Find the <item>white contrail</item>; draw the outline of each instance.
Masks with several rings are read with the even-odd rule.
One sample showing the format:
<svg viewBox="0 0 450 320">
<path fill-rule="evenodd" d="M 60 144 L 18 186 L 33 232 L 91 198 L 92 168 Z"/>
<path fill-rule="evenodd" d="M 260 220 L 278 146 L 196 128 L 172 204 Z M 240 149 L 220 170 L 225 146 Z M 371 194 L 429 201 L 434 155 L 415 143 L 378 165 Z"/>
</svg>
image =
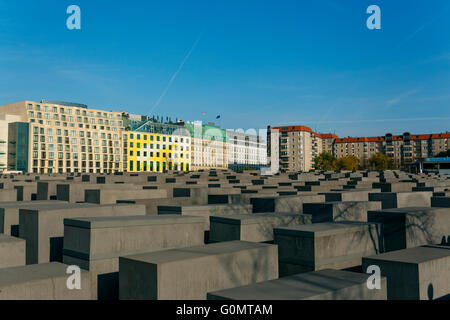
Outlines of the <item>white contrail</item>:
<svg viewBox="0 0 450 320">
<path fill-rule="evenodd" d="M 175 80 L 177 76 L 182 69 L 184 65 L 187 61 L 195 48 L 200 40 L 202 36 L 202 32 L 198 37 L 189 51 L 184 58 L 176 71 L 173 75 L 165 88 L 159 98 L 154 105 L 149 114 L 152 114 L 155 108 L 157 108 L 167 93 L 169 89 Z"/>
<path fill-rule="evenodd" d="M 346 120 L 324 121 L 311 121 L 301 122 L 305 124 L 327 123 L 355 123 L 362 122 L 366 123 L 375 122 L 381 122 L 402 121 L 423 121 L 444 120 L 450 120 L 450 117 L 430 117 L 426 118 L 408 118 L 386 119 L 372 119 L 350 120 Z M 295 124 L 293 123 L 285 123 L 285 125 L 291 124 Z M 298 122 L 294 123 L 297 124 Z"/>
<path fill-rule="evenodd" d="M 401 48 L 404 44 L 413 38 L 424 29 L 433 23 L 443 15 L 447 9 L 449 5 L 449 3 L 447 3 L 442 9 L 437 11 L 437 14 L 433 16 L 416 30 L 410 34 L 394 48 L 397 50 Z"/>
</svg>

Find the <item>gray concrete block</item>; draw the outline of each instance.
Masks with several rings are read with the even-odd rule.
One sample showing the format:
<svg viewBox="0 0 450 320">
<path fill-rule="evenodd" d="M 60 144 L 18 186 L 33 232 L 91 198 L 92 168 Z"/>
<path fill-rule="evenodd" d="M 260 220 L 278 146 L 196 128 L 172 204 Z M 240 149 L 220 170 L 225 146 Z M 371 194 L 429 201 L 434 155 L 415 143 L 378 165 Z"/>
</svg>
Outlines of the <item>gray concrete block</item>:
<svg viewBox="0 0 450 320">
<path fill-rule="evenodd" d="M 37 184 L 37 196 L 36 200 L 52 200 L 53 196 L 56 200 L 57 194 L 57 184 L 65 181 L 61 180 L 54 180 L 52 181 L 38 181 Z"/>
<path fill-rule="evenodd" d="M 264 242 L 273 241 L 273 227 L 288 226 L 307 224 L 311 223 L 311 216 L 302 214 L 261 213 L 260 214 L 221 216 L 210 216 L 210 242 L 220 242 L 238 240 L 256 242 Z"/>
<path fill-rule="evenodd" d="M 268 244 L 233 241 L 188 248 L 170 250 L 133 256 L 119 257 L 119 285 L 120 299 L 125 300 L 205 300 L 208 292 L 226 289 L 278 278 L 277 253 L 277 246 Z"/>
<path fill-rule="evenodd" d="M 381 275 L 387 277 L 387 296 L 389 300 L 431 300 L 445 297 L 450 298 L 450 247 L 426 246 L 400 250 L 363 258 L 363 269 L 371 265 L 375 265 L 380 267 Z"/>
<path fill-rule="evenodd" d="M 0 192 L 0 202 L 18 201 L 17 196 L 17 190 L 15 189 L 1 189 Z"/>
<path fill-rule="evenodd" d="M 19 237 L 19 209 L 22 208 L 24 209 L 29 208 L 37 208 L 41 206 L 50 206 L 48 205 L 60 206 L 65 204 L 68 202 L 60 201 L 27 201 L 19 202 L 15 202 L 5 203 L 0 203 L 0 233 L 2 233 L 16 237 Z"/>
<path fill-rule="evenodd" d="M 431 200 L 431 206 L 434 207 L 443 207 L 450 208 L 450 197 L 432 197 Z"/>
<path fill-rule="evenodd" d="M 38 264 L 6 268 L 0 270 L 0 300 L 91 300 L 90 289 L 90 279 L 86 271 L 81 271 L 81 290 L 70 290 L 67 286 L 67 281 L 69 276 L 66 272 L 68 266 L 57 262 Z"/>
<path fill-rule="evenodd" d="M 133 203 L 138 204 L 145 205 L 146 209 L 146 215 L 158 215 L 158 206 L 171 206 L 194 205 L 205 205 L 206 203 L 201 198 L 193 197 L 178 197 L 176 198 L 172 198 L 168 199 L 164 198 L 150 199 L 138 199 L 122 200 L 118 200 L 117 203 Z"/>
<path fill-rule="evenodd" d="M 66 201 L 71 203 L 84 202 L 85 190 L 91 188 L 92 188 L 92 184 L 82 183 L 61 183 L 56 185 L 57 200 Z"/>
<path fill-rule="evenodd" d="M 253 206 L 253 213 L 260 213 L 277 212 L 284 213 L 288 212 L 299 213 L 303 213 L 303 203 L 317 203 L 325 201 L 325 195 L 310 194 L 312 195 L 285 196 L 281 197 L 251 197 L 251 203 Z"/>
<path fill-rule="evenodd" d="M 33 199 L 33 195 L 36 195 L 37 191 L 37 185 L 34 181 L 33 183 L 28 183 L 20 185 L 15 185 L 14 187 L 17 191 L 17 201 L 30 201 L 35 200 L 37 199 Z"/>
<path fill-rule="evenodd" d="M 344 269 L 361 265 L 361 258 L 368 255 L 380 253 L 380 225 L 373 223 L 355 222 L 341 221 L 343 222 L 325 223 L 320 223 L 298 226 L 274 228 L 274 243 L 278 245 L 279 249 L 280 276 L 286 276 L 298 273 L 304 272 L 321 270 L 330 268 L 335 269 Z"/>
<path fill-rule="evenodd" d="M 431 207 L 431 202 L 432 192 L 400 192 L 396 193 L 372 193 L 368 196 L 370 201 L 382 201 L 382 209 L 398 208 L 413 207 Z"/>
<path fill-rule="evenodd" d="M 208 293 L 208 300 L 386 300 L 387 296 L 386 283 L 386 277 L 381 278 L 381 290 L 369 290 L 367 286 L 368 274 L 363 274 L 338 270 L 326 269 L 319 271 L 304 273 L 240 287 L 213 292 Z"/>
<path fill-rule="evenodd" d="M 202 245 L 204 240 L 204 229 L 205 219 L 201 217 L 177 216 L 172 215 L 166 216 L 141 216 L 107 217 L 64 219 L 64 240 L 63 263 L 77 265 L 90 272 L 92 296 L 101 300 L 118 298 L 118 286 L 119 256 L 131 255 L 165 249 Z"/>
<path fill-rule="evenodd" d="M 407 207 L 407 208 L 388 209 L 377 211 L 369 211 L 368 216 L 369 221 L 379 223 L 383 226 L 382 230 L 384 246 L 384 251 L 391 251 L 409 248 L 430 244 L 440 244 L 443 237 L 447 238 L 450 234 L 450 208 Z"/>
<path fill-rule="evenodd" d="M 193 216 L 199 216 L 204 217 L 206 222 L 205 227 L 205 231 L 210 230 L 209 216 L 223 215 L 246 214 L 252 214 L 252 206 L 245 204 L 216 204 L 214 205 L 194 205 L 172 206 L 158 206 L 158 214 L 173 214 Z"/>
<path fill-rule="evenodd" d="M 416 183 L 412 182 L 393 182 L 389 183 L 387 182 L 385 183 L 373 183 L 373 188 L 377 188 L 381 189 L 381 192 L 411 192 L 413 187 L 416 187 Z"/>
<path fill-rule="evenodd" d="M 340 221 L 358 221 L 367 222 L 367 212 L 370 210 L 381 210 L 381 202 L 356 201 L 354 202 L 336 202 L 314 203 L 307 203 L 303 204 L 303 213 L 312 215 L 312 223 Z"/>
<path fill-rule="evenodd" d="M 165 198 L 167 195 L 167 190 L 152 190 L 136 189 L 132 188 L 124 190 L 105 189 L 101 188 L 102 189 L 85 189 L 85 195 L 84 200 L 86 203 L 105 204 L 115 204 L 118 200 L 141 199 L 146 199 Z"/>
<path fill-rule="evenodd" d="M 25 244 L 25 240 L 1 234 L 0 233 L 0 269 L 5 268 L 25 265 L 25 251 L 26 247 Z"/>
<path fill-rule="evenodd" d="M 60 262 L 62 261 L 64 226 L 63 222 L 64 218 L 92 217 L 107 216 L 124 216 L 145 215 L 145 207 L 140 205 L 130 204 L 103 205 L 87 204 L 67 204 L 62 207 L 49 206 L 32 209 L 19 209 L 20 237 L 26 240 L 26 258 L 27 264 L 43 263 L 55 261 Z"/>
<path fill-rule="evenodd" d="M 355 190 L 335 191 L 324 193 L 320 193 L 325 196 L 325 201 L 328 202 L 336 202 L 340 201 L 342 202 L 369 201 L 369 193 L 374 193 L 379 192 L 378 190 L 370 189 L 365 190 L 357 189 L 353 189 Z"/>
</svg>

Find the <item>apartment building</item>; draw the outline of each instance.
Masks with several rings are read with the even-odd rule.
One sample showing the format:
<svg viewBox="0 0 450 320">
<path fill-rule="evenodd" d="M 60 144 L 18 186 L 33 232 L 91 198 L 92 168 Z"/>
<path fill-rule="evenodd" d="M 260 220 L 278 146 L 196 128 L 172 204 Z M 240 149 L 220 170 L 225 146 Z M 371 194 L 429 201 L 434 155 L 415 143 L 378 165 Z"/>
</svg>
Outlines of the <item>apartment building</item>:
<svg viewBox="0 0 450 320">
<path fill-rule="evenodd" d="M 327 152 L 338 158 L 352 155 L 357 157 L 360 161 L 360 165 L 364 167 L 368 165 L 368 160 L 374 155 L 378 153 L 383 153 L 392 159 L 395 167 L 402 169 L 407 169 L 413 162 L 435 156 L 441 152 L 446 151 L 450 149 L 450 133 L 426 134 L 415 135 L 407 132 L 401 135 L 394 135 L 389 133 L 384 136 L 372 137 L 354 137 L 340 138 L 333 134 L 321 134 L 313 132 L 310 128 L 302 126 L 270 127 L 269 125 L 268 130 L 268 136 L 275 131 L 279 132 L 278 146 L 279 148 L 279 162 L 280 170 L 289 171 L 307 171 L 314 168 L 314 157 L 323 152 Z M 272 157 L 271 150 L 273 148 L 274 140 L 268 146 L 268 155 Z"/>
<path fill-rule="evenodd" d="M 413 135 L 407 132 L 402 135 L 393 135 L 389 133 L 384 136 L 374 137 L 350 138 L 336 139 L 334 146 L 334 153 L 336 157 L 342 157 L 348 155 L 354 155 L 360 159 L 362 165 L 366 164 L 367 160 L 375 154 L 380 152 L 392 158 L 395 167 L 404 169 L 410 166 L 413 162 L 435 156 L 441 152 L 446 151 L 450 149 L 450 133 L 428 134 Z"/>
<path fill-rule="evenodd" d="M 278 131 L 279 135 L 278 143 L 279 153 L 279 169 L 283 171 L 308 171 L 313 169 L 313 159 L 325 150 L 329 150 L 328 140 L 334 138 L 330 135 L 324 135 L 323 137 L 319 134 L 314 132 L 311 128 L 304 126 L 292 126 L 274 127 L 268 126 L 268 140 L 273 135 L 273 131 Z M 270 149 L 275 148 L 273 140 L 270 145 Z M 273 155 L 269 149 L 268 156 L 270 157 Z M 324 146 L 324 140 L 327 141 Z"/>
<path fill-rule="evenodd" d="M 16 170 L 26 172 L 41 173 L 86 172 L 107 173 L 123 171 L 123 127 L 122 114 L 118 112 L 89 109 L 86 105 L 64 102 L 43 100 L 40 102 L 26 101 L 0 106 L 0 115 L 10 115 L 17 116 L 19 121 L 8 123 L 8 146 L 10 150 L 8 156 L 8 170 Z"/>
<path fill-rule="evenodd" d="M 417 160 L 421 160 L 438 155 L 439 153 L 450 149 L 450 133 L 426 134 L 414 135 L 409 133 L 405 133 L 402 135 L 395 136 L 391 134 L 387 134 L 385 137 L 385 151 L 386 155 L 392 158 L 397 167 L 404 168 L 410 165 Z"/>
<path fill-rule="evenodd" d="M 259 169 L 262 167 L 267 166 L 267 145 L 266 140 L 255 132 L 254 133 L 248 132 L 246 133 L 239 131 L 229 129 L 226 130 L 228 147 L 227 146 L 228 157 L 228 168 L 235 170 L 248 168 L 255 169 Z"/>
<path fill-rule="evenodd" d="M 134 126 L 134 130 L 130 131 L 124 132 L 125 164 L 125 170 L 129 172 L 162 172 L 167 170 L 186 171 L 191 170 L 191 137 L 184 125 L 176 125 L 157 123 L 150 120 L 146 120 L 142 123 Z"/>
<path fill-rule="evenodd" d="M 320 137 L 319 144 L 321 140 L 322 146 L 322 152 L 324 152 L 332 154 L 334 153 L 334 144 L 338 136 L 331 134 L 327 133 L 329 134 L 315 134 L 317 135 L 319 139 Z"/>
<path fill-rule="evenodd" d="M 384 137 L 358 137 L 356 138 L 338 138 L 334 139 L 334 144 L 330 153 L 334 155 L 336 158 L 340 158 L 345 157 L 351 155 L 355 156 L 359 159 L 362 166 L 366 166 L 368 164 L 368 160 L 374 155 L 378 153 L 384 153 L 385 148 L 384 145 Z"/>
</svg>

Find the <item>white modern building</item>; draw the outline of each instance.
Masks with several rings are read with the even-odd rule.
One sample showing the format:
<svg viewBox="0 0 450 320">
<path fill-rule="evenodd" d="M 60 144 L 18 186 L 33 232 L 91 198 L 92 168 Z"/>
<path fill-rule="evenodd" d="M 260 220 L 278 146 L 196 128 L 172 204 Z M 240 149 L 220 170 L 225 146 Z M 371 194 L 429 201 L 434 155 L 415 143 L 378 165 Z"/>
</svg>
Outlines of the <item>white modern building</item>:
<svg viewBox="0 0 450 320">
<path fill-rule="evenodd" d="M 265 137 L 256 133 L 256 131 L 250 132 L 243 132 L 243 130 L 231 130 L 226 130 L 228 147 L 227 149 L 228 167 L 233 170 L 246 168 L 257 169 L 267 166 L 267 143 Z"/>
</svg>

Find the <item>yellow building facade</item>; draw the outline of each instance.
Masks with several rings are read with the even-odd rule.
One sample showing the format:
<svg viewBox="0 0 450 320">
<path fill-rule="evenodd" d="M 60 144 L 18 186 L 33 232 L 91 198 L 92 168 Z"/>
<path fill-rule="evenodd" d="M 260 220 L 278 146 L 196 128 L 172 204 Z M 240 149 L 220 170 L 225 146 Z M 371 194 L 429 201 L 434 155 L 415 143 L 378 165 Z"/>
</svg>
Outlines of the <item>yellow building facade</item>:
<svg viewBox="0 0 450 320">
<path fill-rule="evenodd" d="M 166 170 L 187 171 L 191 170 L 191 157 L 190 146 L 191 140 L 189 136 L 176 135 L 130 131 L 124 133 L 125 148 L 126 156 L 126 166 L 128 172 L 162 172 Z"/>
</svg>

